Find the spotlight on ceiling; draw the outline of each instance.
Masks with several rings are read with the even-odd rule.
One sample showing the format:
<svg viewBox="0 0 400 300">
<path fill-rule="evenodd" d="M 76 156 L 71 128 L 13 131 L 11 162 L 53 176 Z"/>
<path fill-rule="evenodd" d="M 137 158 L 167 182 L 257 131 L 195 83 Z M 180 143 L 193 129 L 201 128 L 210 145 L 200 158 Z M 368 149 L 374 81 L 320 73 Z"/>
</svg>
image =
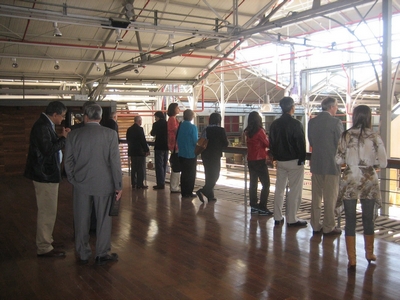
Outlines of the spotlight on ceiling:
<svg viewBox="0 0 400 300">
<path fill-rule="evenodd" d="M 135 68 L 134 71 L 135 74 L 139 74 L 139 72 L 138 68 Z"/>
<path fill-rule="evenodd" d="M 53 36 L 57 37 L 61 37 L 62 35 L 61 31 L 59 30 L 57 22 L 55 22 L 53 23 L 54 29 L 54 31 Z"/>
<path fill-rule="evenodd" d="M 101 69 L 98 63 L 96 63 L 97 71 L 100 72 L 101 70 Z"/>
<path fill-rule="evenodd" d="M 116 30 L 115 28 L 115 32 L 117 36 L 115 42 L 117 43 L 121 43 L 123 40 L 121 34 L 122 34 L 121 29 L 117 28 Z"/>
<path fill-rule="evenodd" d="M 18 68 L 17 58 L 16 60 L 16 58 L 12 58 L 12 67 L 14 68 Z"/>
<path fill-rule="evenodd" d="M 59 65 L 59 61 L 56 60 L 55 63 L 54 68 L 55 70 L 59 70 L 60 66 Z"/>
<path fill-rule="evenodd" d="M 171 41 L 174 37 L 174 35 L 173 34 L 169 34 L 169 37 L 167 42 L 167 46 L 170 48 L 174 47 L 174 45 L 172 41 Z"/>
<path fill-rule="evenodd" d="M 216 51 L 221 52 L 220 38 L 219 40 L 218 38 L 218 43 L 216 47 L 215 48 Z"/>
</svg>

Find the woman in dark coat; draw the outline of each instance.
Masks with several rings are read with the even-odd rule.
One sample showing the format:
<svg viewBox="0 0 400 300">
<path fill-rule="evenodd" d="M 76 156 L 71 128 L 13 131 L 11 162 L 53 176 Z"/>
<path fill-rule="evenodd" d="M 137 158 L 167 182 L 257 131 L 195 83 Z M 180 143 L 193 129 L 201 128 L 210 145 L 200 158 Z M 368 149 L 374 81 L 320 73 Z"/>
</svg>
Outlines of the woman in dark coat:
<svg viewBox="0 0 400 300">
<path fill-rule="evenodd" d="M 217 200 L 214 195 L 214 188 L 218 179 L 220 174 L 220 170 L 222 151 L 222 147 L 227 147 L 229 143 L 227 137 L 224 127 L 220 127 L 221 121 L 221 115 L 218 113 L 211 113 L 209 120 L 209 124 L 202 132 L 201 136 L 208 139 L 208 144 L 206 149 L 202 152 L 201 156 L 205 172 L 205 184 L 203 188 L 199 189 L 196 193 L 201 201 L 204 202 L 204 198 L 203 195 L 207 197 L 208 201 L 215 201 Z"/>
</svg>

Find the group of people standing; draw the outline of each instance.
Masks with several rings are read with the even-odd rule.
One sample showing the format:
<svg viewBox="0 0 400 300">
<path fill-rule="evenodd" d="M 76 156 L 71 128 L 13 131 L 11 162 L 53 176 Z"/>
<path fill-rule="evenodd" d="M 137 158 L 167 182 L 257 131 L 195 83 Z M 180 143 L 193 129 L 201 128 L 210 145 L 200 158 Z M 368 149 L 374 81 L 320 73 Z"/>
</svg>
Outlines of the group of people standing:
<svg viewBox="0 0 400 300">
<path fill-rule="evenodd" d="M 118 259 L 117 253 L 110 253 L 111 218 L 108 214 L 112 201 L 121 199 L 122 190 L 122 176 L 117 131 L 99 125 L 102 115 L 102 108 L 94 102 L 84 105 L 84 124 L 73 130 L 63 128 L 60 136 L 54 128 L 63 121 L 67 110 L 62 102 L 52 101 L 32 128 L 25 174 L 34 184 L 38 208 L 36 241 L 38 257 L 65 257 L 65 252 L 54 247 L 52 234 L 56 217 L 58 192 L 58 185 L 61 179 L 62 150 L 65 146 L 65 169 L 68 179 L 74 185 L 73 204 L 76 248 L 80 264 L 87 264 L 92 252 L 89 243 L 89 233 L 92 210 L 96 217 L 96 263 L 100 265 Z M 386 153 L 381 137 L 371 129 L 371 109 L 365 105 L 357 106 L 353 112 L 352 126 L 344 131 L 342 122 L 335 117 L 338 107 L 337 100 L 329 97 L 321 102 L 322 112 L 310 120 L 308 126 L 308 137 L 312 151 L 310 164 L 312 176 L 312 200 L 311 223 L 313 234 L 338 235 L 342 232 L 335 225 L 335 210 L 343 205 L 346 219 L 345 232 L 349 268 L 356 268 L 355 242 L 356 212 L 357 198 L 361 202 L 366 258 L 369 262 L 377 260 L 374 254 L 374 222 L 377 210 L 382 205 L 377 172 L 377 168 L 385 168 L 387 163 Z M 262 125 L 262 119 L 258 112 L 250 112 L 248 119 L 248 124 L 244 131 L 248 153 L 247 157 L 250 176 L 250 199 L 251 213 L 263 216 L 274 215 L 275 226 L 285 223 L 282 212 L 286 190 L 286 222 L 288 226 L 305 227 L 307 222 L 296 217 L 301 202 L 306 154 L 305 134 L 302 123 L 294 118 L 295 104 L 291 97 L 284 97 L 279 103 L 283 114 L 270 125 L 268 136 Z M 160 110 L 154 114 L 156 120 L 150 133 L 155 137 L 155 150 L 156 190 L 164 189 L 169 151 L 171 168 L 170 193 L 181 193 L 182 197 L 191 198 L 198 197 L 200 201 L 215 201 L 214 188 L 219 177 L 222 149 L 229 144 L 225 130 L 221 125 L 221 115 L 217 113 L 210 114 L 209 124 L 200 134 L 209 141 L 207 147 L 201 154 L 205 172 L 205 185 L 193 194 L 196 175 L 197 157 L 195 150 L 198 139 L 198 129 L 192 122 L 195 113 L 190 109 L 184 110 L 182 123 L 176 118 L 180 112 L 178 103 L 171 103 L 167 109 L 168 121 Z M 131 183 L 133 188 L 144 189 L 145 157 L 150 154 L 141 123 L 141 117 L 136 115 L 134 124 L 127 130 L 128 151 L 132 165 Z M 267 208 L 270 184 L 267 160 L 276 160 L 276 175 L 274 213 Z M 258 180 L 263 185 L 258 199 Z M 321 223 L 322 200 L 324 204 L 324 215 Z"/>
<path fill-rule="evenodd" d="M 348 268 L 355 268 L 356 264 L 355 244 L 356 210 L 357 198 L 361 202 L 365 247 L 365 256 L 368 262 L 375 261 L 374 248 L 374 222 L 377 209 L 381 207 L 381 198 L 377 173 L 377 168 L 385 168 L 387 164 L 386 152 L 380 136 L 371 129 L 371 109 L 365 105 L 357 106 L 353 112 L 352 126 L 344 132 L 342 121 L 335 117 L 338 107 L 337 99 L 329 97 L 321 102 L 322 112 L 308 122 L 308 137 L 312 151 L 310 165 L 312 176 L 312 197 L 311 224 L 314 234 L 322 234 L 328 236 L 342 234 L 341 229 L 335 227 L 335 210 L 338 215 L 338 208 L 344 206 L 346 224 L 345 226 L 346 246 L 348 254 Z M 307 222 L 296 217 L 297 211 L 301 202 L 306 154 L 305 136 L 302 124 L 294 118 L 295 105 L 292 98 L 286 96 L 279 102 L 283 115 L 271 124 L 268 138 L 262 126 L 262 121 L 257 111 L 250 113 L 245 131 L 248 151 L 248 164 L 250 176 L 250 199 L 251 213 L 262 215 L 274 215 L 275 225 L 281 225 L 284 221 L 282 214 L 285 190 L 287 190 L 286 213 L 287 225 L 305 227 Z M 266 160 L 269 154 L 276 163 L 276 181 L 273 213 L 266 208 L 269 192 L 270 182 Z M 259 200 L 257 197 L 258 179 L 263 184 Z M 324 215 L 321 223 L 322 200 L 324 204 Z"/>
<path fill-rule="evenodd" d="M 92 254 L 92 250 L 89 241 L 90 237 L 89 233 L 92 213 L 96 216 L 96 248 L 95 263 L 101 265 L 118 260 L 118 254 L 109 252 L 111 248 L 111 234 L 112 220 L 109 213 L 113 200 L 119 201 L 122 194 L 122 176 L 117 131 L 100 125 L 102 117 L 102 107 L 91 100 L 84 104 L 84 122 L 81 126 L 73 128 L 63 128 L 60 136 L 56 131 L 56 125 L 60 125 L 65 118 L 67 109 L 61 101 L 51 101 L 31 129 L 28 155 L 24 175 L 33 181 L 37 204 L 37 230 L 36 234 L 37 256 L 42 257 L 65 257 L 65 251 L 61 250 L 62 245 L 55 243 L 52 236 L 57 213 L 58 195 L 58 189 L 61 178 L 61 163 L 64 157 L 65 170 L 68 180 L 74 186 L 73 195 L 75 244 L 79 264 L 87 264 Z M 64 155 L 61 151 L 65 147 Z"/>
<path fill-rule="evenodd" d="M 180 193 L 182 197 L 189 198 L 199 197 L 200 201 L 204 202 L 204 196 L 209 201 L 216 201 L 214 190 L 215 185 L 219 177 L 220 169 L 220 161 L 222 154 L 222 148 L 228 146 L 228 141 L 225 129 L 221 127 L 221 115 L 217 113 L 210 114 L 209 125 L 202 131 L 201 136 L 207 137 L 208 145 L 201 155 L 205 171 L 205 185 L 195 193 L 193 191 L 196 177 L 197 157 L 195 153 L 195 149 L 198 139 L 198 129 L 192 122 L 195 113 L 190 109 L 186 109 L 183 113 L 183 121 L 180 123 L 177 117 L 180 112 L 178 103 L 171 103 L 167 109 L 168 121 L 165 120 L 165 116 L 161 111 L 157 111 L 154 115 L 155 119 L 150 134 L 155 137 L 154 152 L 156 180 L 156 185 L 152 188 L 156 190 L 164 189 L 168 162 L 168 152 L 170 152 L 169 160 L 171 169 L 170 180 L 170 193 Z M 137 139 L 129 138 L 129 128 L 127 134 L 128 145 L 137 143 Z M 131 187 L 135 187 L 134 180 Z M 142 132 L 141 137 L 145 138 Z"/>
</svg>

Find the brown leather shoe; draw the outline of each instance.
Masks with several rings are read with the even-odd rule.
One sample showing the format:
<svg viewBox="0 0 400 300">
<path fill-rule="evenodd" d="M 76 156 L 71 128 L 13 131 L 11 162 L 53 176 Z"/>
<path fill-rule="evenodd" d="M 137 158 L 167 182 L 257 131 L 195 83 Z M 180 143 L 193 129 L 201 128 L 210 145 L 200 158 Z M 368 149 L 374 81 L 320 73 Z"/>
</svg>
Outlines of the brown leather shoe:
<svg viewBox="0 0 400 300">
<path fill-rule="evenodd" d="M 46 253 L 42 254 L 37 254 L 38 257 L 65 257 L 66 255 L 64 251 L 61 251 L 59 250 L 54 249 Z"/>
<path fill-rule="evenodd" d="M 343 231 L 339 228 L 334 228 L 331 232 L 325 233 L 322 234 L 325 236 L 340 235 L 342 232 Z"/>
</svg>

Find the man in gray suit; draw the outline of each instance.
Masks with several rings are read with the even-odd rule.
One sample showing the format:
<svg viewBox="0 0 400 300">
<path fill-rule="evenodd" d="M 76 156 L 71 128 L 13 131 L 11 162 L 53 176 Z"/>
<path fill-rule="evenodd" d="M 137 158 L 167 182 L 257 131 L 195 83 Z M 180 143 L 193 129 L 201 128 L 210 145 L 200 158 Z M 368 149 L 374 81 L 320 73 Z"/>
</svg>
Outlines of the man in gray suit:
<svg viewBox="0 0 400 300">
<path fill-rule="evenodd" d="M 337 100 L 333 98 L 329 97 L 321 101 L 322 112 L 316 117 L 310 120 L 308 126 L 308 137 L 312 151 L 311 159 L 312 187 L 312 199 L 311 222 L 314 235 L 322 231 L 324 235 L 332 235 L 341 234 L 341 230 L 335 227 L 334 211 L 339 189 L 340 166 L 336 165 L 335 156 L 340 136 L 343 131 L 343 126 L 341 121 L 335 117 L 338 107 Z M 320 223 L 322 198 L 324 202 L 324 216 L 322 224 Z"/>
<path fill-rule="evenodd" d="M 96 213 L 97 221 L 96 236 L 96 264 L 102 265 L 110 261 L 116 261 L 118 257 L 117 253 L 108 254 L 111 248 L 111 236 L 112 218 L 109 214 L 110 207 L 114 196 L 119 201 L 122 193 L 122 176 L 117 133 L 111 129 L 99 125 L 102 115 L 102 109 L 99 105 L 95 104 L 85 107 L 84 118 L 85 126 L 70 133 L 65 149 L 65 168 L 69 181 L 74 185 L 73 201 L 76 250 L 80 256 L 79 264 L 87 264 L 91 254 L 91 248 L 89 242 L 90 217 L 93 203 Z"/>
</svg>

